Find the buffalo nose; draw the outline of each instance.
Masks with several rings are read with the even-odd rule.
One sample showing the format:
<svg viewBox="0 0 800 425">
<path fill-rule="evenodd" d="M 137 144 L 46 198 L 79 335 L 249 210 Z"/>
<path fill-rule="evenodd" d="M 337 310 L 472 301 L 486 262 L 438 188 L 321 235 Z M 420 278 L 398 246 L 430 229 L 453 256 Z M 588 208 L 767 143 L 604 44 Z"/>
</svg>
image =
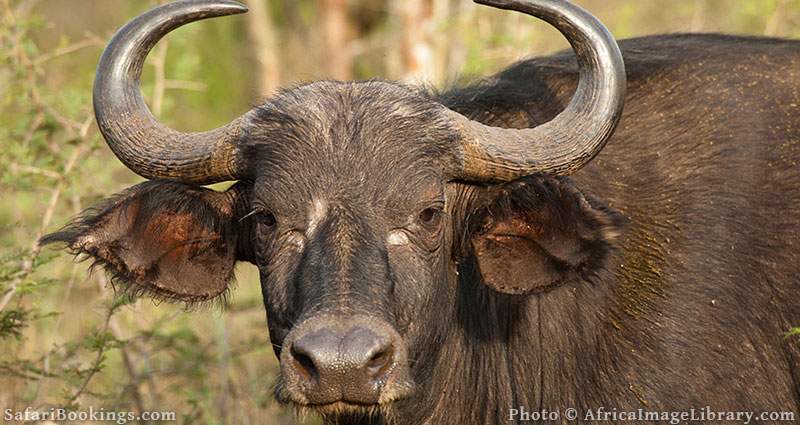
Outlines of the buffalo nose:
<svg viewBox="0 0 800 425">
<path fill-rule="evenodd" d="M 391 336 L 360 326 L 342 330 L 325 327 L 314 330 L 299 336 L 292 344 L 290 350 L 292 365 L 299 376 L 307 398 L 313 403 L 322 403 L 339 399 L 359 403 L 374 403 L 378 401 L 381 390 L 394 363 L 394 349 Z"/>
</svg>

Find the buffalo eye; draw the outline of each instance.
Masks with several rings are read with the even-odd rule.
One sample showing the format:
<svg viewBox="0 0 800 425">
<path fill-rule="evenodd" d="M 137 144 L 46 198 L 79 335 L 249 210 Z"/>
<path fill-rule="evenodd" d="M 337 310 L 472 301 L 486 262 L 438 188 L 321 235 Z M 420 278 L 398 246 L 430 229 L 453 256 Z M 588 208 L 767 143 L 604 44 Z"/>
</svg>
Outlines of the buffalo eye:
<svg viewBox="0 0 800 425">
<path fill-rule="evenodd" d="M 441 220 L 442 214 L 443 212 L 441 208 L 437 207 L 430 207 L 424 209 L 419 213 L 417 218 L 420 224 L 428 228 L 437 228 Z"/>
<path fill-rule="evenodd" d="M 261 224 L 267 227 L 273 227 L 277 222 L 276 218 L 273 213 L 266 211 L 262 212 L 261 211 L 258 215 L 260 224 Z"/>
</svg>

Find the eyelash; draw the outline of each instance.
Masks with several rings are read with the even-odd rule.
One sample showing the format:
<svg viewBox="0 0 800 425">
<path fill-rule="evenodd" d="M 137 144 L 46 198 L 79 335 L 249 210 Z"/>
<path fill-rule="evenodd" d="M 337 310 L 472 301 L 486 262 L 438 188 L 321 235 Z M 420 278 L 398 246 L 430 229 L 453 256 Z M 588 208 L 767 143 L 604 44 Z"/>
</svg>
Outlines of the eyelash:
<svg viewBox="0 0 800 425">
<path fill-rule="evenodd" d="M 250 212 L 244 216 L 239 220 L 240 222 L 251 217 L 256 216 L 260 224 L 264 224 L 269 227 L 274 226 L 277 222 L 276 217 L 270 211 L 260 207 L 256 207 Z"/>
</svg>

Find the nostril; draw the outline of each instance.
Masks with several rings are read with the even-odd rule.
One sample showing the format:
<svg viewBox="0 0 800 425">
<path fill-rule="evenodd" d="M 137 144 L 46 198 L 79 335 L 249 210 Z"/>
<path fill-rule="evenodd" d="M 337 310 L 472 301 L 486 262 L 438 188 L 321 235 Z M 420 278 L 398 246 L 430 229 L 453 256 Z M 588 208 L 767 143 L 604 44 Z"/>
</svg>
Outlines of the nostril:
<svg viewBox="0 0 800 425">
<path fill-rule="evenodd" d="M 303 377 L 306 381 L 313 382 L 317 382 L 319 378 L 318 370 L 311 357 L 297 350 L 296 346 L 291 346 L 291 352 L 295 368 Z"/>
<path fill-rule="evenodd" d="M 366 364 L 366 371 L 369 376 L 374 379 L 379 379 L 387 373 L 393 362 L 394 350 L 392 346 L 379 350 L 372 355 Z"/>
</svg>

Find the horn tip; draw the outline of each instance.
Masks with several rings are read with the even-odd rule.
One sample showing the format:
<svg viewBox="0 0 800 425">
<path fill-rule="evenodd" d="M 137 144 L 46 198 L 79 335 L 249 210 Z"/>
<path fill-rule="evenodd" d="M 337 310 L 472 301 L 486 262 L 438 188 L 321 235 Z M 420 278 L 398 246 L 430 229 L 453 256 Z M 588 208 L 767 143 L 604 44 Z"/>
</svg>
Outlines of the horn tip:
<svg viewBox="0 0 800 425">
<path fill-rule="evenodd" d="M 506 0 L 472 0 L 475 2 L 474 3 L 483 5 L 496 7 L 509 4 L 513 2 L 511 2 Z"/>
<path fill-rule="evenodd" d="M 224 0 L 220 2 L 220 6 L 225 7 L 228 14 L 237 14 L 246 13 L 249 11 L 248 7 L 244 4 L 237 1 L 229 0 Z"/>
<path fill-rule="evenodd" d="M 527 7 L 531 7 L 533 4 L 533 2 L 526 0 L 473 0 L 474 3 L 482 5 L 500 9 L 515 10 L 519 10 L 519 8 Z"/>
</svg>

